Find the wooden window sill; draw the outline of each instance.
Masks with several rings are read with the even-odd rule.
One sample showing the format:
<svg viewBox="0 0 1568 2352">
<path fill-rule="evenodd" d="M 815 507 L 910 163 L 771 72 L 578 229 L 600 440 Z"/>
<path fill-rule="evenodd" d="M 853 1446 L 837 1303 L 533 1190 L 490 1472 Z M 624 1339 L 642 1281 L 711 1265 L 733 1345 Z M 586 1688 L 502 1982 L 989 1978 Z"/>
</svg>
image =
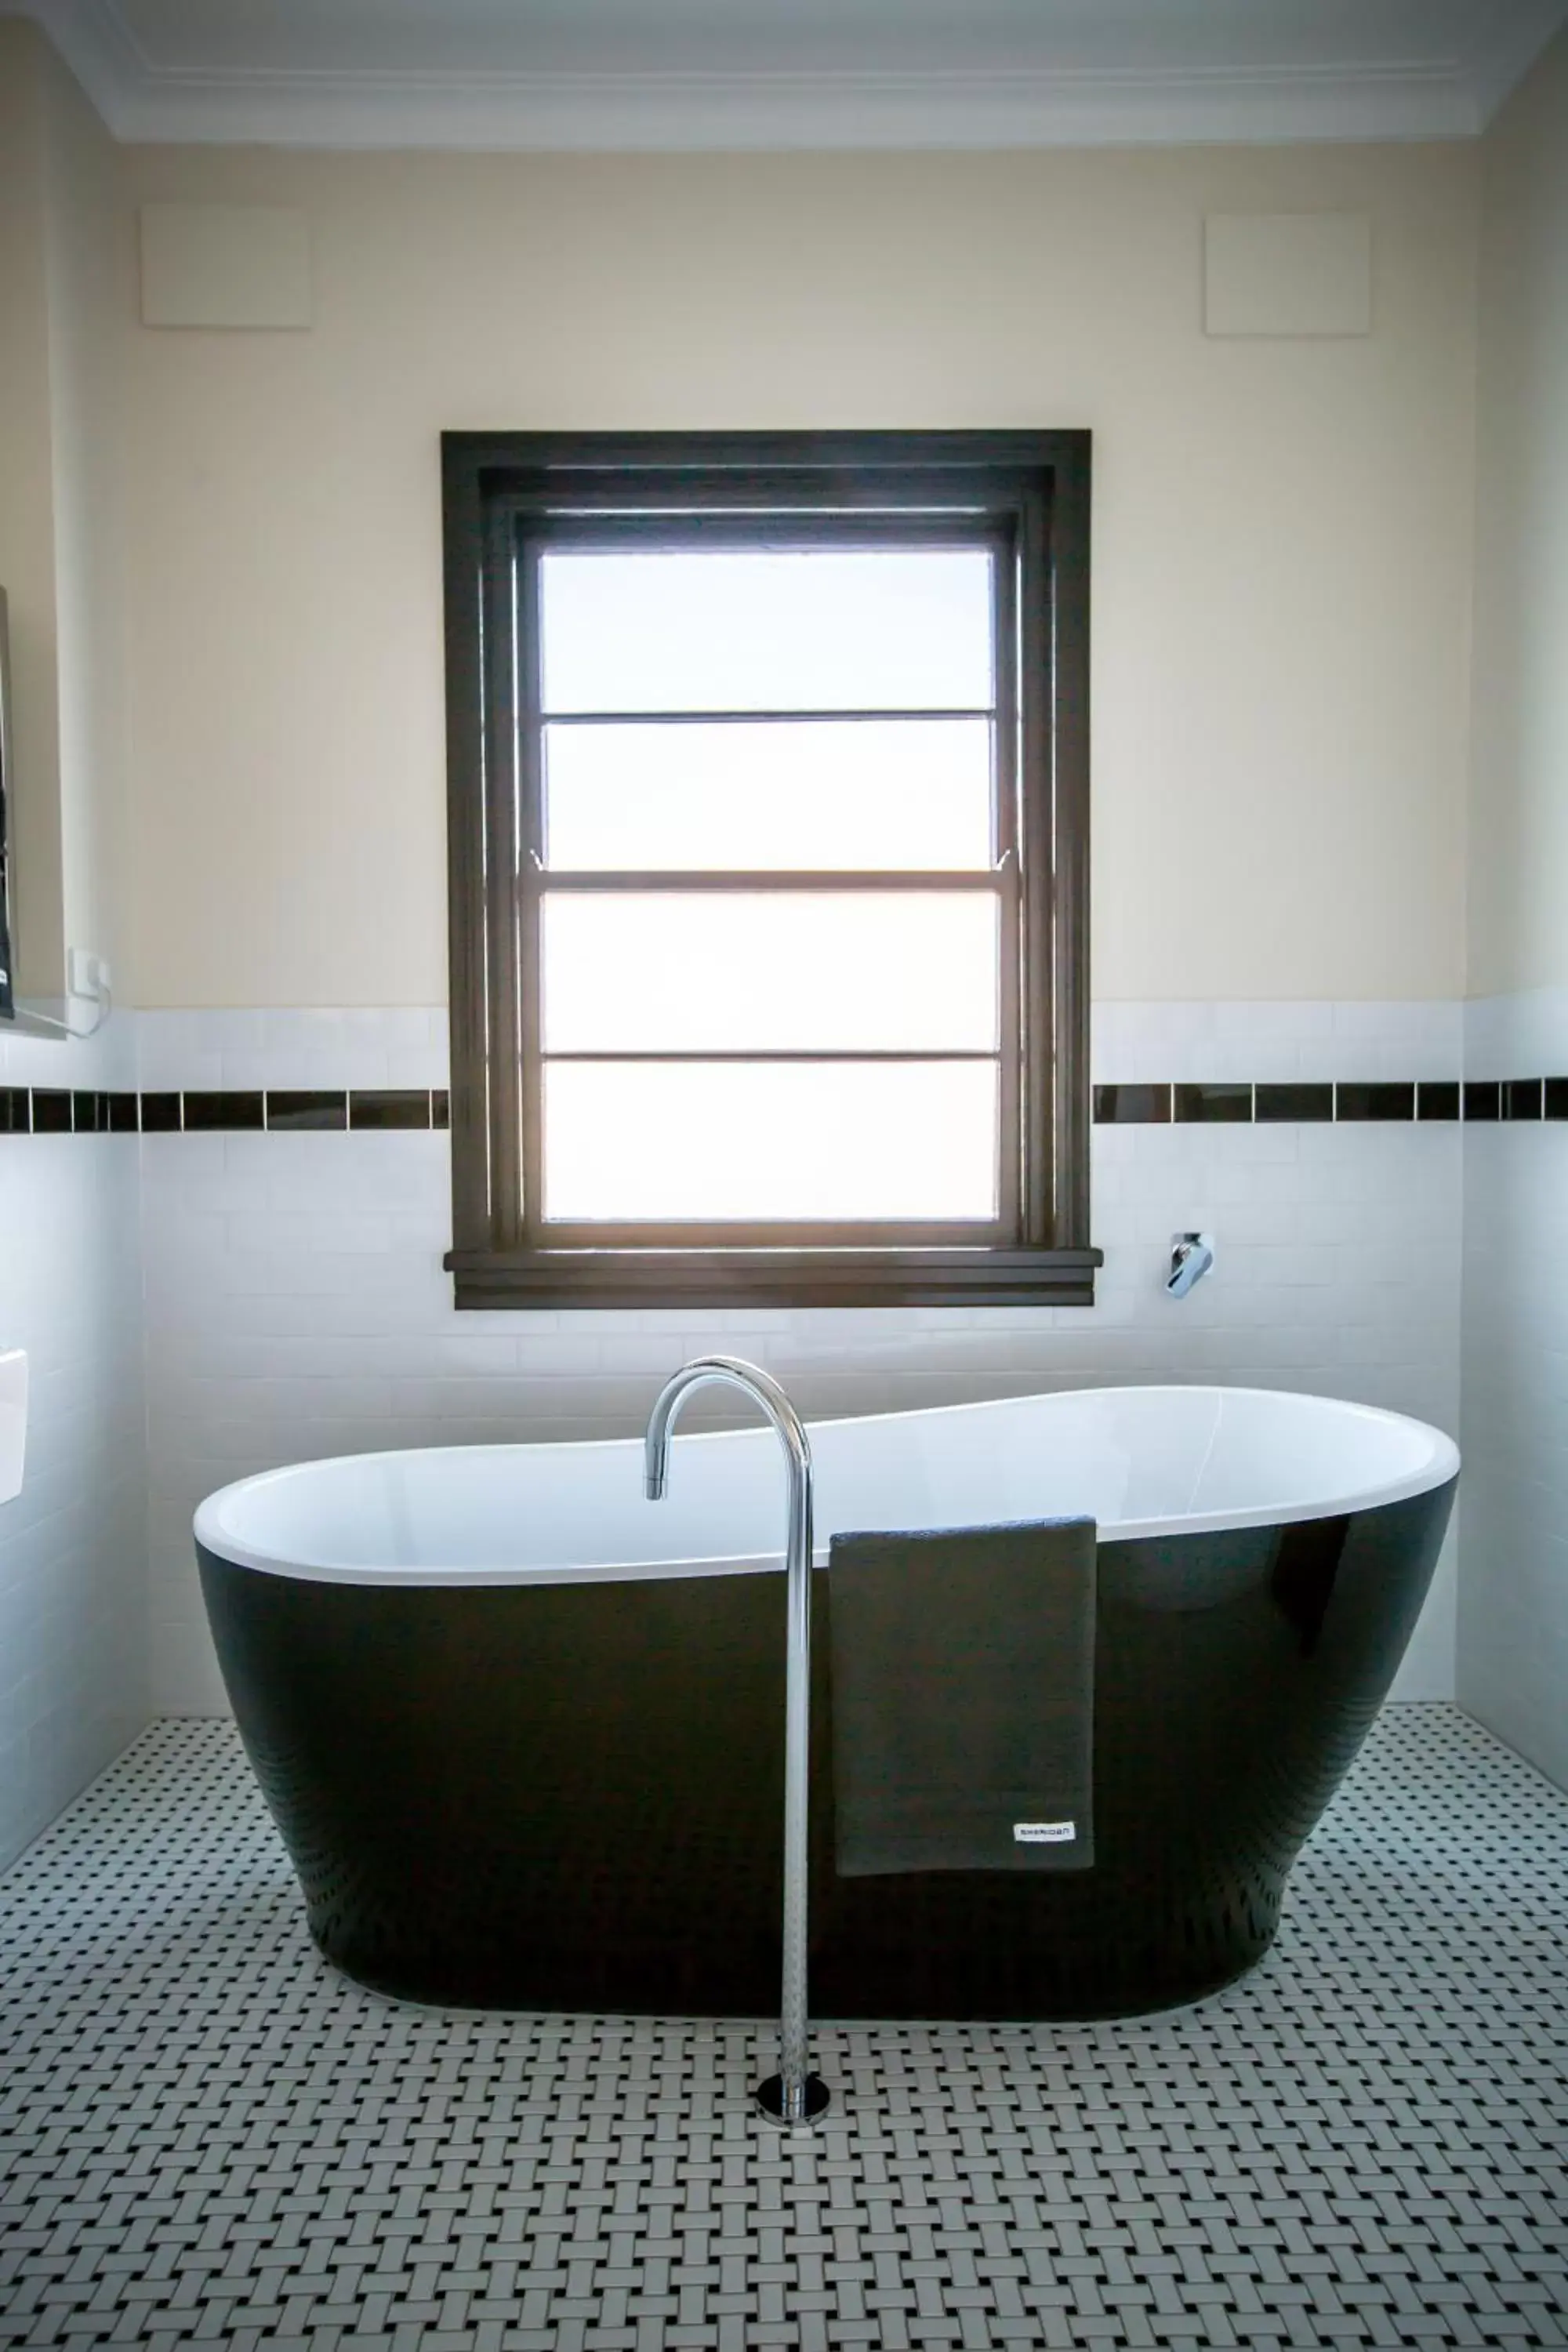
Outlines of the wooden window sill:
<svg viewBox="0 0 1568 2352">
<path fill-rule="evenodd" d="M 1100 1249 L 784 1250 L 746 1251 L 643 1249 L 492 1251 L 453 1249 L 443 1262 L 454 1276 L 458 1309 L 576 1308 L 637 1307 L 869 1307 L 1044 1306 L 1092 1307 Z"/>
</svg>

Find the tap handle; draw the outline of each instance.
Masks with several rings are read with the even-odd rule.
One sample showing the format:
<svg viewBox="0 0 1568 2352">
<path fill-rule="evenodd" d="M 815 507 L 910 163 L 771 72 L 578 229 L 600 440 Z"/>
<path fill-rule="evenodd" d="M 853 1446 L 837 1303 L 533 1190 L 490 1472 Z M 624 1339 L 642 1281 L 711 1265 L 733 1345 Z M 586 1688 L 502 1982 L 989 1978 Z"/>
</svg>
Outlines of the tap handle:
<svg viewBox="0 0 1568 2352">
<path fill-rule="evenodd" d="M 1175 1297 L 1184 1297 L 1213 1266 L 1215 1254 L 1213 1235 L 1195 1232 L 1173 1234 L 1170 1265 L 1164 1286 L 1168 1294 Z"/>
</svg>

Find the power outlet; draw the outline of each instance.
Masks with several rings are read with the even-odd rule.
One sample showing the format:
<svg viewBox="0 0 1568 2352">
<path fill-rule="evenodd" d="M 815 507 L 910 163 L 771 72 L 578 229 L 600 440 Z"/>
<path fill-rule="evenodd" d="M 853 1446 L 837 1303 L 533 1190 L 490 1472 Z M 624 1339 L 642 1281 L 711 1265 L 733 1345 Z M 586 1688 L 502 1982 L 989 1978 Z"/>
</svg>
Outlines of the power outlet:
<svg viewBox="0 0 1568 2352">
<path fill-rule="evenodd" d="M 100 1003 L 110 989 L 110 969 L 108 961 L 92 950 L 75 947 L 68 951 L 67 979 L 69 996 Z"/>
</svg>

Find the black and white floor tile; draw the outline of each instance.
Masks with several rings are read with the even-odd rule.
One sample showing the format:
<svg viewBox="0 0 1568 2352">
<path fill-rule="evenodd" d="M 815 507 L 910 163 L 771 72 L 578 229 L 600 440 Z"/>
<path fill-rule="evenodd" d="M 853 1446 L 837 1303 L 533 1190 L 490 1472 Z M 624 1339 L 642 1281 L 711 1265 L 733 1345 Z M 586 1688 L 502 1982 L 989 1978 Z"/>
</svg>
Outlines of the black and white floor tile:
<svg viewBox="0 0 1568 2352">
<path fill-rule="evenodd" d="M 172 1722 L 151 1730 L 0 1883 L 4 1983 L 0 2346 L 332 2352 L 719 2352 L 743 2347 L 1568 2346 L 1568 1800 L 1450 1707 L 1388 1710 L 1297 1871 L 1280 1940 L 1253 1978 L 1194 2010 L 1109 2025 L 847 2026 L 820 2031 L 816 2056 L 837 2104 L 816 2136 L 782 2137 L 750 2113 L 747 2086 L 773 2063 L 771 2031 L 742 2023 L 437 2014 L 393 2006 L 339 1979 L 309 1945 L 291 1877 L 228 1725 Z"/>
</svg>

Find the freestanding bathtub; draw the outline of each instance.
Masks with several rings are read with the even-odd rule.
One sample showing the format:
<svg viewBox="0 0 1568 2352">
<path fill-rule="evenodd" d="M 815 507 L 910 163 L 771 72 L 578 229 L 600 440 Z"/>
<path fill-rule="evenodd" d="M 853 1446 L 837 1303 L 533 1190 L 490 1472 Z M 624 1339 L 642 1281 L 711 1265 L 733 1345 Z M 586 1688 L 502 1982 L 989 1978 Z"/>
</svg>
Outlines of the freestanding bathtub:
<svg viewBox="0 0 1568 2352">
<path fill-rule="evenodd" d="M 1103 2017 L 1193 2000 L 1256 1962 L 1274 1936 L 1288 1871 L 1384 1696 L 1425 1596 L 1449 1514 L 1459 1456 L 1447 1437 L 1407 1418 L 1309 1396 L 1198 1387 L 1090 1391 L 817 1424 L 811 1836 L 811 2005 L 818 2016 Z M 784 1642 L 782 1457 L 770 1430 L 678 1437 L 667 1501 L 645 1502 L 639 1442 L 397 1452 L 310 1463 L 240 1481 L 203 1503 L 195 1523 L 205 1601 L 242 1737 L 297 1869 L 318 1946 L 353 1978 L 398 1996 L 457 2006 L 761 2015 L 777 2001 Z M 834 1530 L 973 1525 L 1090 1512 L 1100 1526 L 1095 1713 L 1095 1864 L 1089 1872 L 835 1875 L 826 1543 Z"/>
</svg>

